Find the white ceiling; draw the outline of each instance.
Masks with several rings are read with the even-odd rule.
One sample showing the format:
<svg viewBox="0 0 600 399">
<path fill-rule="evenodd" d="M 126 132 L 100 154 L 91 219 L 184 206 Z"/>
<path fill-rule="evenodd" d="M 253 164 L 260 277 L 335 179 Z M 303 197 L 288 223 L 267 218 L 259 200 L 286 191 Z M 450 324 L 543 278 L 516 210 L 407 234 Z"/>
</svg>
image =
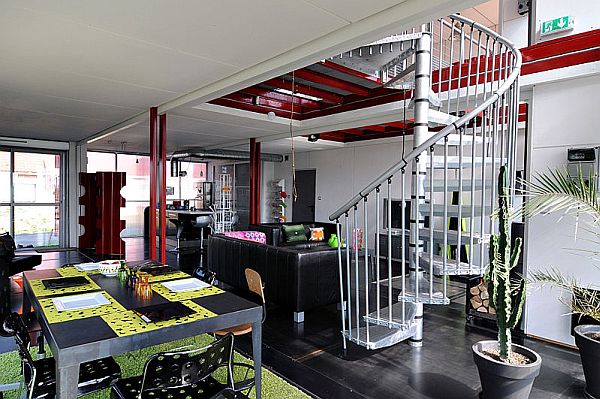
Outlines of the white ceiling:
<svg viewBox="0 0 600 399">
<path fill-rule="evenodd" d="M 308 64 L 307 60 L 334 46 L 333 42 L 368 37 L 366 29 L 370 26 L 374 36 L 383 34 L 376 22 L 392 24 L 384 18 L 403 14 L 403 28 L 452 11 L 452 7 L 462 8 L 481 2 L 476 0 L 382 0 L 360 1 L 332 0 L 221 0 L 217 2 L 186 0 L 171 2 L 160 0 L 95 1 L 69 0 L 55 1 L 24 0 L 16 2 L 3 1 L 0 17 L 0 136 L 68 141 L 81 140 L 118 123 L 153 106 L 158 106 L 200 88 L 209 87 L 262 64 L 271 65 L 272 76 L 282 73 L 276 68 L 292 64 L 291 57 L 297 56 L 299 67 Z M 187 146 L 213 145 L 233 140 L 285 132 L 286 124 L 192 108 L 196 103 L 169 111 L 169 152 Z M 130 151 L 147 151 L 147 122 L 92 144 L 97 148 L 121 147 L 122 141 Z M 227 90 L 227 83 L 222 83 L 220 93 Z"/>
</svg>

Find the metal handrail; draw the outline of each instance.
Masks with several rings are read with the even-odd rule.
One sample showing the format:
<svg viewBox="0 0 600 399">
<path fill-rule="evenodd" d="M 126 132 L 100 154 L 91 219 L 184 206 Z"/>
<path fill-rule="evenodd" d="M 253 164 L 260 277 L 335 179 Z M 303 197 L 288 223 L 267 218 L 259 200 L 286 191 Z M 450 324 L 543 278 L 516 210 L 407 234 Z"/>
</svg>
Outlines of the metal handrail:
<svg viewBox="0 0 600 399">
<path fill-rule="evenodd" d="M 420 145 L 414 149 L 400 161 L 389 168 L 371 183 L 361 190 L 341 207 L 330 215 L 329 218 L 332 222 L 336 220 L 341 216 L 349 211 L 374 190 L 390 179 L 398 172 L 405 168 L 408 164 L 442 139 L 451 134 L 455 133 L 469 122 L 476 116 L 498 100 L 513 84 L 517 83 L 521 68 L 522 62 L 522 57 L 520 52 L 511 41 L 499 35 L 490 29 L 482 25 L 458 15 L 452 15 L 451 18 L 461 22 L 485 33 L 492 38 L 507 47 L 512 53 L 514 57 L 514 65 L 511 74 L 506 78 L 501 86 L 490 96 L 474 109 L 447 126 Z"/>
</svg>

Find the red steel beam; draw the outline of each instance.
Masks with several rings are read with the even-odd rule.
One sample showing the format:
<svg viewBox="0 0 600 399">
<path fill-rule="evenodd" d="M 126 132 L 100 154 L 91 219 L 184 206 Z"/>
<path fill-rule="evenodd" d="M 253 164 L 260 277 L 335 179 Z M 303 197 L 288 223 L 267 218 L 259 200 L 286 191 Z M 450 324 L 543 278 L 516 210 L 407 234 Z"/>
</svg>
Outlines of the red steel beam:
<svg viewBox="0 0 600 399">
<path fill-rule="evenodd" d="M 292 112 L 292 104 L 289 102 L 283 102 L 279 100 L 271 99 L 266 97 L 262 97 L 254 96 L 238 92 L 232 93 L 224 97 L 225 99 L 229 99 L 237 102 L 244 103 L 267 108 L 272 108 L 265 111 L 268 112 L 273 109 L 277 109 Z M 298 105 L 295 105 L 293 111 L 299 113 L 303 113 L 304 108 Z"/>
<path fill-rule="evenodd" d="M 383 83 L 378 77 L 370 75 L 342 65 L 336 63 L 328 60 L 320 61 L 320 65 L 327 67 L 327 68 L 335 70 L 346 74 L 355 77 L 381 85 L 383 85 Z"/>
<path fill-rule="evenodd" d="M 162 264 L 166 264 L 166 221 L 167 223 L 166 214 L 166 182 L 167 178 L 166 171 L 166 146 L 167 124 L 167 114 L 163 114 L 159 116 L 159 153 L 158 160 L 160 175 L 159 202 L 160 206 L 159 209 L 160 231 L 159 245 L 160 249 L 160 261 Z"/>
<path fill-rule="evenodd" d="M 271 99 L 288 103 L 292 103 L 296 106 L 300 106 L 306 108 L 317 109 L 321 109 L 321 104 L 317 101 L 312 100 L 277 92 L 270 89 L 253 86 L 239 91 L 241 92 L 250 94 L 256 96 L 263 97 Z"/>
<path fill-rule="evenodd" d="M 149 136 L 150 143 L 150 195 L 149 218 L 149 260 L 156 260 L 156 215 L 157 193 L 157 150 L 156 146 L 157 136 L 157 107 L 150 107 L 150 138 Z"/>
<path fill-rule="evenodd" d="M 373 131 L 378 132 L 385 132 L 385 127 L 380 125 L 373 125 L 369 126 L 361 127 L 360 129 Z"/>
<path fill-rule="evenodd" d="M 365 97 L 370 96 L 370 91 L 368 88 L 323 74 L 306 69 L 301 69 L 294 72 L 296 78 L 305 80 L 322 85 L 345 91 L 354 94 Z"/>
<path fill-rule="evenodd" d="M 341 95 L 324 90 L 297 83 L 293 86 L 291 81 L 281 78 L 275 78 L 263 82 L 263 84 L 274 87 L 280 88 L 310 96 L 322 99 L 323 102 L 333 104 L 341 104 L 343 101 L 343 96 Z"/>
<path fill-rule="evenodd" d="M 350 129 L 341 130 L 338 132 L 341 132 L 352 135 L 357 135 L 359 136 L 364 134 L 364 131 L 360 129 L 356 128 L 354 128 Z"/>
<path fill-rule="evenodd" d="M 319 134 L 319 138 L 325 140 L 341 142 L 345 142 L 349 136 L 341 132 L 329 132 L 327 133 L 323 133 Z"/>
</svg>

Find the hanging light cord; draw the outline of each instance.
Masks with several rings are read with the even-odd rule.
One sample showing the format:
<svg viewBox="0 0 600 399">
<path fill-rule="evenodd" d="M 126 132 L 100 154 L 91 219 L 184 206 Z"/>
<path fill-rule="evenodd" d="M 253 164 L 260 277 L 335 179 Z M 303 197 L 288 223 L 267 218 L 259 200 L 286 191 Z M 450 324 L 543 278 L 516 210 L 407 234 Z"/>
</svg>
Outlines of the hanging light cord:
<svg viewBox="0 0 600 399">
<path fill-rule="evenodd" d="M 294 202 L 296 202 L 298 197 L 297 193 L 296 184 L 296 172 L 295 149 L 293 129 L 294 104 L 295 96 L 295 74 L 292 70 L 292 97 L 290 117 L 289 124 L 289 129 L 291 141 L 291 146 L 292 168 L 292 197 Z"/>
</svg>

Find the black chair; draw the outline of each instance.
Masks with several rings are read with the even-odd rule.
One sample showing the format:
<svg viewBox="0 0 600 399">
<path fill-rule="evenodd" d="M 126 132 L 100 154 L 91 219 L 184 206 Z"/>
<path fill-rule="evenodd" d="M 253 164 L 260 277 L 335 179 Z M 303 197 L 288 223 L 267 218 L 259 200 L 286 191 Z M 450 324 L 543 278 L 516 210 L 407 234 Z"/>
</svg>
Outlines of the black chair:
<svg viewBox="0 0 600 399">
<path fill-rule="evenodd" d="M 22 362 L 22 371 L 27 392 L 28 399 L 54 398 L 56 391 L 55 362 L 53 358 L 48 358 L 33 360 L 29 350 L 31 342 L 24 322 L 21 316 L 13 312 L 9 317 L 5 318 L 2 328 L 6 334 L 14 335 Z M 120 366 L 110 357 L 80 364 L 80 368 L 78 388 L 78 396 L 86 394 L 107 388 L 119 379 L 121 374 Z"/>
<path fill-rule="evenodd" d="M 177 399 L 192 398 L 196 399 L 207 398 L 247 398 L 247 394 L 254 386 L 254 375 L 252 366 L 245 364 L 233 362 L 233 335 L 229 334 L 203 348 L 189 350 L 158 353 L 150 357 L 145 364 L 143 375 L 120 380 L 111 388 L 111 398 L 116 399 Z M 226 370 L 227 383 L 222 383 L 213 377 L 213 373 L 220 369 Z M 234 382 L 234 367 L 239 367 L 245 370 L 245 375 L 243 380 L 239 382 Z"/>
</svg>

